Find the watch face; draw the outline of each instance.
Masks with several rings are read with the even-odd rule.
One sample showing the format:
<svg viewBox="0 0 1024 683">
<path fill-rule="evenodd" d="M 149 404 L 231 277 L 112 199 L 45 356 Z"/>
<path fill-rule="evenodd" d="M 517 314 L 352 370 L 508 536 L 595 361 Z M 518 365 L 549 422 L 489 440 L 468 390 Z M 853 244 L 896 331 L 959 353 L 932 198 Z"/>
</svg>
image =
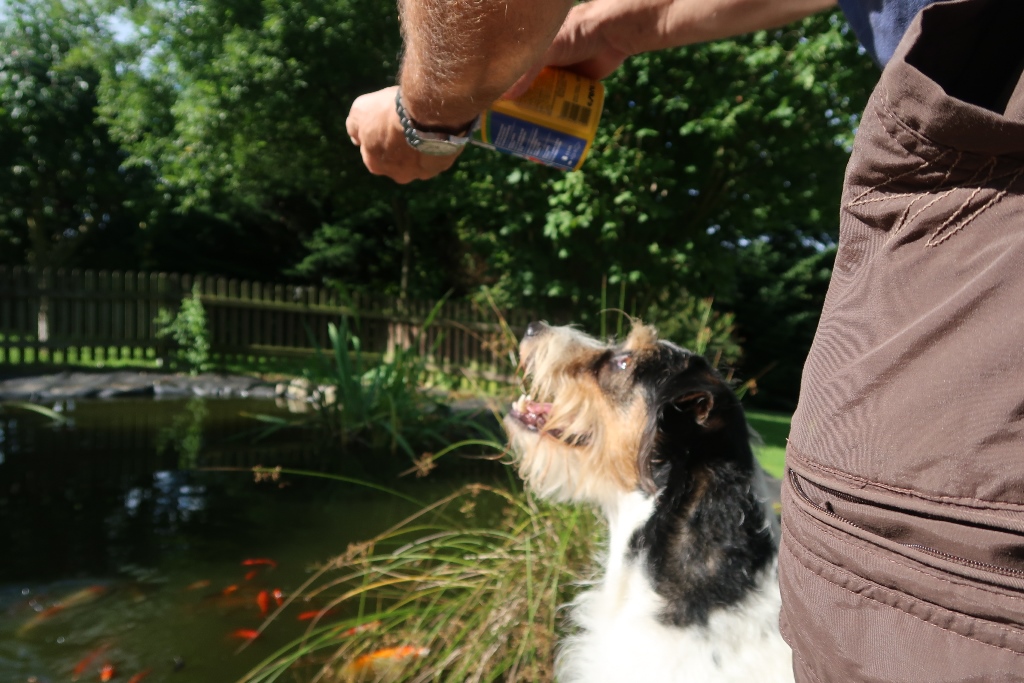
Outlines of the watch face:
<svg viewBox="0 0 1024 683">
<path fill-rule="evenodd" d="M 416 150 L 424 154 L 438 156 L 450 156 L 458 153 L 462 149 L 464 145 L 446 140 L 436 140 L 420 138 L 414 146 Z"/>
</svg>

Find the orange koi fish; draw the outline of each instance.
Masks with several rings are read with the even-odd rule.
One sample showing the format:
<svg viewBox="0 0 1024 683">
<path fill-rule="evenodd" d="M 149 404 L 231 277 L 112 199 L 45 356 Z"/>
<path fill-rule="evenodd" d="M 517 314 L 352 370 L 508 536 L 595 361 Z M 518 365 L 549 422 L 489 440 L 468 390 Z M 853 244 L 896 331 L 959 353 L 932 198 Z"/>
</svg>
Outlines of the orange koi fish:
<svg viewBox="0 0 1024 683">
<path fill-rule="evenodd" d="M 72 681 L 77 681 L 90 665 L 95 660 L 105 652 L 109 648 L 109 644 L 103 644 L 98 648 L 90 652 L 76 664 L 72 672 Z"/>
<path fill-rule="evenodd" d="M 381 649 L 361 656 L 356 659 L 352 667 L 355 672 L 363 672 L 369 669 L 374 669 L 383 665 L 405 664 L 408 660 L 429 655 L 429 648 L 406 645 Z"/>
<path fill-rule="evenodd" d="M 250 640 L 257 638 L 260 634 L 259 631 L 252 629 L 239 629 L 231 633 L 232 638 L 233 637 Z"/>
<path fill-rule="evenodd" d="M 25 634 L 53 616 L 65 609 L 64 605 L 58 604 L 37 613 L 22 625 L 17 631 L 17 635 L 21 636 Z"/>
<path fill-rule="evenodd" d="M 277 567 L 276 561 L 266 558 L 250 558 L 248 559 L 244 559 L 241 564 L 244 566 L 256 566 L 263 565 L 268 566 L 272 569 Z"/>
<path fill-rule="evenodd" d="M 211 581 L 207 579 L 203 579 L 194 582 L 186 587 L 185 590 L 190 591 L 202 589 L 211 586 Z"/>
<path fill-rule="evenodd" d="M 272 592 L 272 595 L 278 607 L 280 607 L 284 602 L 284 593 L 279 588 L 275 588 Z"/>
<path fill-rule="evenodd" d="M 338 611 L 337 608 L 331 608 L 324 610 L 316 610 L 304 611 L 297 616 L 297 621 L 305 621 L 323 617 L 335 614 Z"/>
<path fill-rule="evenodd" d="M 268 591 L 262 589 L 257 596 L 257 603 L 263 616 L 267 616 L 269 609 L 269 601 L 270 599 Z"/>
<path fill-rule="evenodd" d="M 74 592 L 57 600 L 54 605 L 38 613 L 31 618 L 17 630 L 16 634 L 20 636 L 25 634 L 56 614 L 70 608 L 77 607 L 94 601 L 106 593 L 110 588 L 100 585 L 95 585 Z"/>
<path fill-rule="evenodd" d="M 250 581 L 256 577 L 260 571 L 256 570 L 252 570 L 246 573 L 244 578 L 246 581 Z"/>
<path fill-rule="evenodd" d="M 112 680 L 117 675 L 116 668 L 108 662 L 104 664 L 99 673 L 99 678 L 102 683 L 106 683 Z"/>
<path fill-rule="evenodd" d="M 127 683 L 139 683 L 153 672 L 152 668 L 148 668 L 134 675 L 129 679 Z"/>
<path fill-rule="evenodd" d="M 229 596 L 240 589 L 238 585 L 231 585 L 222 590 L 222 595 Z"/>
<path fill-rule="evenodd" d="M 357 634 L 374 630 L 380 627 L 381 622 L 376 620 L 369 622 L 347 629 L 338 635 L 339 638 L 349 637 Z"/>
</svg>

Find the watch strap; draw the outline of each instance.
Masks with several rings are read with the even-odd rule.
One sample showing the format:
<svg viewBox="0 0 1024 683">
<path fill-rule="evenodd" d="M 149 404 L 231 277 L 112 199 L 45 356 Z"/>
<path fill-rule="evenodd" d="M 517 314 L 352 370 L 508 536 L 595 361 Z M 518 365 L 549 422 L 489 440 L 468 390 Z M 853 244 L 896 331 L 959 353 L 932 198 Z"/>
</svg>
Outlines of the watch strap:
<svg viewBox="0 0 1024 683">
<path fill-rule="evenodd" d="M 467 144 L 480 119 L 479 115 L 459 134 L 453 134 L 445 132 L 425 130 L 414 121 L 403 105 L 400 87 L 396 92 L 395 104 L 397 114 L 401 123 L 406 140 L 413 148 L 425 153 L 437 155 L 446 154 L 454 154 Z M 424 141 L 431 144 L 424 145 Z"/>
</svg>

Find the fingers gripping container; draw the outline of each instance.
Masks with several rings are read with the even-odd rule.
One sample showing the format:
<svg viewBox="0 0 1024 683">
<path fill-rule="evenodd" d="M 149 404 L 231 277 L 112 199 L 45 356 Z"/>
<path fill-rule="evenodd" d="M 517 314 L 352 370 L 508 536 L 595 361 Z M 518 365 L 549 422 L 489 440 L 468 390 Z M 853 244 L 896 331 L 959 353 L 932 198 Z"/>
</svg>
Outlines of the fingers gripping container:
<svg viewBox="0 0 1024 683">
<path fill-rule="evenodd" d="M 480 124 L 472 139 L 475 144 L 528 159 L 532 161 L 564 170 L 578 170 L 588 154 L 595 137 L 604 101 L 604 87 L 602 83 L 563 70 L 547 68 L 541 72 L 527 91 L 515 100 L 499 100 L 482 114 Z"/>
</svg>

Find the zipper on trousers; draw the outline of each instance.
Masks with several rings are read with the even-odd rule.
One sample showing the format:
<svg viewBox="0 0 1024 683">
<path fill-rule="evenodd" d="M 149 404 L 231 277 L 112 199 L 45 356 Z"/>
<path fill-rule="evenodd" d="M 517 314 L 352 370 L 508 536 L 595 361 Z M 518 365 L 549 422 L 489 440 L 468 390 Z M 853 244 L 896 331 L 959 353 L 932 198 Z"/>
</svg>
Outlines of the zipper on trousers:
<svg viewBox="0 0 1024 683">
<path fill-rule="evenodd" d="M 941 559 L 976 569 L 1016 578 L 1024 577 L 1024 570 L 1001 566 L 975 560 L 949 553 L 921 544 L 893 541 L 904 547 L 928 554 Z M 871 535 L 878 535 L 873 531 L 855 522 L 836 513 L 832 505 L 826 501 L 824 505 L 814 502 L 804 491 L 800 477 L 790 470 L 789 477 L 794 490 L 802 501 L 822 514 L 851 526 Z M 871 506 L 876 505 L 870 501 L 826 487 L 814 484 L 816 488 L 832 497 L 852 503 L 862 505 Z"/>
</svg>

